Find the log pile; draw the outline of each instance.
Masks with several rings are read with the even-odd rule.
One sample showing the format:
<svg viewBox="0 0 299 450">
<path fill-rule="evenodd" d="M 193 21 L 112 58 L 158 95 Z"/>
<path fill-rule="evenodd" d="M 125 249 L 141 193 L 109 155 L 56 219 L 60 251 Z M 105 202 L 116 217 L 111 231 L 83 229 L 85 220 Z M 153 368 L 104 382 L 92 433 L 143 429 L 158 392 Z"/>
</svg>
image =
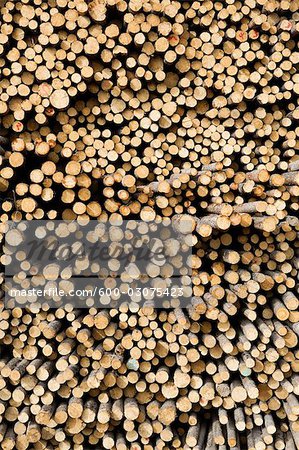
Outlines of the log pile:
<svg viewBox="0 0 299 450">
<path fill-rule="evenodd" d="M 140 308 L 133 304 L 110 310 L 63 308 L 6 308 L 1 289 L 0 335 L 0 448 L 6 450 L 79 450 L 100 448 L 118 450 L 299 450 L 299 304 L 298 283 L 299 261 L 299 154 L 299 0 L 194 1 L 156 0 L 0 0 L 0 232 L 3 243 L 6 221 L 52 219 L 85 220 L 139 219 L 147 222 L 169 218 L 183 237 L 185 218 L 192 222 L 194 251 L 192 262 L 193 299 L 187 309 L 156 309 L 150 306 Z M 5 261 L 0 257 L 3 272 Z"/>
</svg>

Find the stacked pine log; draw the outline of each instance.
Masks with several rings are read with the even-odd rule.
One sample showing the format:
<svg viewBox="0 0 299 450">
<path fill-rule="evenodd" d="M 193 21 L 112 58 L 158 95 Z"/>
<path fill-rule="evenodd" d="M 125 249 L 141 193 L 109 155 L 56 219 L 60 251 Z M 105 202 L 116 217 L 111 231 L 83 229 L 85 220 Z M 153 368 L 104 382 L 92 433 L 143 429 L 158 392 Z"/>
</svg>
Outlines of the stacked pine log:
<svg viewBox="0 0 299 450">
<path fill-rule="evenodd" d="M 298 217 L 299 175 L 299 0 L 192 1 L 156 0 L 0 0 L 0 151 L 1 233 L 3 241 L 6 221 L 55 219 L 76 220 L 139 219 L 147 222 L 170 217 L 179 233 L 184 234 L 185 218 L 191 220 L 194 240 L 192 301 L 188 309 L 156 309 L 131 305 L 109 310 L 62 308 L 6 308 L 2 297 L 0 321 L 0 449 L 77 450 L 100 448 L 118 450 L 244 450 L 294 450 L 299 448 L 299 306 L 298 283 L 299 261 Z"/>
</svg>

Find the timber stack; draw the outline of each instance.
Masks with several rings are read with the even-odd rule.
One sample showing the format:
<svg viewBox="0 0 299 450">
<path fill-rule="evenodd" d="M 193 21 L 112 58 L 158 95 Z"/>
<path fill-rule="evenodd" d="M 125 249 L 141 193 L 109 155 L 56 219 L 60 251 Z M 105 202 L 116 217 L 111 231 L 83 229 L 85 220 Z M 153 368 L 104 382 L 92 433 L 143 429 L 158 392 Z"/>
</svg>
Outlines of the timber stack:
<svg viewBox="0 0 299 450">
<path fill-rule="evenodd" d="M 117 450 L 299 450 L 299 303 L 298 284 L 299 262 L 299 0 L 199 0 L 193 1 L 155 0 L 0 0 L 0 233 L 3 246 L 7 221 L 28 220 L 104 221 L 133 219 L 147 222 L 171 219 L 179 236 L 184 237 L 186 220 L 191 223 L 193 238 L 192 279 L 193 293 L 189 308 L 157 308 L 130 304 L 108 309 L 63 307 L 56 308 L 7 307 L 1 289 L 0 324 L 0 448 L 4 450 L 79 450 L 99 448 Z M 5 283 L 5 259 L 1 255 L 1 282 Z"/>
</svg>

